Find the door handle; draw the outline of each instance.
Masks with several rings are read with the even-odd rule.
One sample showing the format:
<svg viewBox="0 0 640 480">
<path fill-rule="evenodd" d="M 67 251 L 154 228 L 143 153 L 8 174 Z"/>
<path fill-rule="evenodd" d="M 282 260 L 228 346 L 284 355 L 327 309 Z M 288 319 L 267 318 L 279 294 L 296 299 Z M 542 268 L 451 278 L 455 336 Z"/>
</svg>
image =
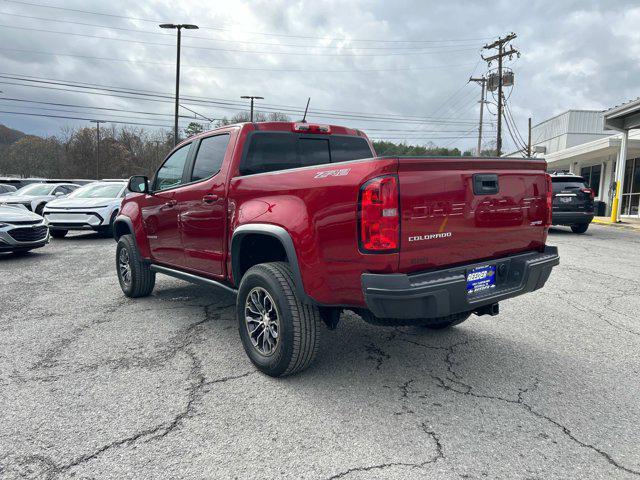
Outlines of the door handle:
<svg viewBox="0 0 640 480">
<path fill-rule="evenodd" d="M 211 204 L 217 201 L 219 197 L 217 196 L 219 195 L 211 194 L 207 194 L 209 195 L 205 195 L 202 200 L 205 203 Z"/>
<path fill-rule="evenodd" d="M 176 206 L 177 202 L 176 200 L 170 200 L 164 204 L 164 206 L 170 208 Z"/>
</svg>

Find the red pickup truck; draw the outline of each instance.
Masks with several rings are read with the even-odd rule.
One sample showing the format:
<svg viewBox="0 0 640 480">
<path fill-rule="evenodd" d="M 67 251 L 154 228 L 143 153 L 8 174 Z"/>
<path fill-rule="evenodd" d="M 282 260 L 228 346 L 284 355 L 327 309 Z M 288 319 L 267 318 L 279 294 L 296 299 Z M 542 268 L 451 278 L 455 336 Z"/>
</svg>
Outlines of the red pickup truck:
<svg viewBox="0 0 640 480">
<path fill-rule="evenodd" d="M 552 212 L 552 190 L 544 159 L 423 157 L 419 158 L 377 157 L 370 141 L 361 131 L 338 126 L 283 122 L 237 124 L 209 131 L 182 142 L 170 153 L 151 181 L 142 175 L 133 177 L 113 229 L 117 243 L 116 264 L 121 289 L 129 298 L 150 295 L 158 272 L 193 282 L 219 287 L 237 296 L 236 311 L 240 336 L 248 356 L 258 369 L 272 376 L 288 375 L 307 368 L 318 349 L 323 324 L 334 329 L 343 309 L 353 310 L 370 323 L 389 325 L 416 325 L 439 329 L 459 324 L 471 315 L 497 314 L 499 301 L 541 288 L 559 259 L 556 247 L 544 246 Z"/>
</svg>

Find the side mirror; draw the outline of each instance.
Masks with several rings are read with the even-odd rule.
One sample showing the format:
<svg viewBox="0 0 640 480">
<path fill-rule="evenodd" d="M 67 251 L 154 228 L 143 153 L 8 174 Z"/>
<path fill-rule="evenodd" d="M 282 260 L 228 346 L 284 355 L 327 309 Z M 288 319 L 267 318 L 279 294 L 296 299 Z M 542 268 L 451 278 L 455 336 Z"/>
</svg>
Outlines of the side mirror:
<svg viewBox="0 0 640 480">
<path fill-rule="evenodd" d="M 149 194 L 148 178 L 145 176 L 138 175 L 130 177 L 128 184 L 128 188 L 131 192 L 138 193 L 142 193 Z"/>
</svg>

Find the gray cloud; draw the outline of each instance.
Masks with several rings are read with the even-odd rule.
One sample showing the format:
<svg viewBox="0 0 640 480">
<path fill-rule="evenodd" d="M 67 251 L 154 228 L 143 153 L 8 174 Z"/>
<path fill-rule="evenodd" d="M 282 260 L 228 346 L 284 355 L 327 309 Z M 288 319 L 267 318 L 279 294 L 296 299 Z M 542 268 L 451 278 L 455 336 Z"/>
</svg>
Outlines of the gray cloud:
<svg viewBox="0 0 640 480">
<path fill-rule="evenodd" d="M 639 95 L 640 53 L 640 8 L 635 1 L 569 2 L 427 2 L 423 1 L 371 2 L 362 0 L 313 2 L 270 0 L 195 3 L 164 1 L 131 2 L 120 0 L 109 2 L 66 0 L 56 6 L 159 21 L 196 23 L 206 28 L 185 34 L 181 90 L 186 95 L 235 100 L 242 94 L 261 94 L 269 104 L 304 106 L 307 96 L 312 96 L 312 108 L 331 110 L 456 119 L 471 122 L 477 119 L 479 87 L 465 84 L 470 75 L 486 72 L 486 64 L 479 59 L 479 49 L 488 38 L 514 31 L 520 36 L 514 43 L 523 56 L 507 64 L 515 70 L 516 84 L 509 102 L 523 135 L 528 115 L 537 122 L 569 108 L 605 108 Z M 155 23 L 5 2 L 0 2 L 0 72 L 172 93 L 174 87 L 175 35 L 159 29 Z M 172 104 L 0 84 L 4 97 L 165 113 L 161 123 L 171 124 Z M 423 143 L 435 138 L 471 133 L 451 143 L 464 148 L 474 145 L 473 124 L 445 125 L 439 124 L 419 125 L 337 119 L 330 121 L 370 130 L 373 137 L 406 137 L 408 142 Z M 0 123 L 37 134 L 57 134 L 62 125 L 86 125 L 86 122 L 0 114 Z M 377 40 L 438 40 L 453 39 L 457 42 L 424 44 L 427 54 L 416 55 L 412 43 L 382 43 Z M 0 110 L 40 113 L 35 104 L 17 104 L 0 99 Z M 197 109 L 212 117 L 231 116 L 235 111 L 200 105 Z M 73 36 L 70 32 L 130 40 L 120 41 Z M 250 50 L 264 52 L 257 54 L 195 48 Z M 277 69 L 341 71 L 336 73 L 281 71 Z M 99 28 L 60 22 L 63 20 L 106 26 Z M 58 31 L 64 34 L 31 31 L 13 27 Z M 147 35 L 118 29 L 136 29 L 156 33 Z M 79 57 L 45 55 L 33 52 L 52 52 Z M 42 17 L 52 21 L 25 18 L 16 15 Z M 444 146 L 451 140 L 439 139 L 433 142 Z M 126 60 L 113 62 L 86 56 Z M 164 46 L 142 44 L 135 41 L 168 44 Z M 266 32 L 280 35 L 261 35 L 246 32 Z M 95 112 L 83 116 L 100 116 Z"/>
</svg>

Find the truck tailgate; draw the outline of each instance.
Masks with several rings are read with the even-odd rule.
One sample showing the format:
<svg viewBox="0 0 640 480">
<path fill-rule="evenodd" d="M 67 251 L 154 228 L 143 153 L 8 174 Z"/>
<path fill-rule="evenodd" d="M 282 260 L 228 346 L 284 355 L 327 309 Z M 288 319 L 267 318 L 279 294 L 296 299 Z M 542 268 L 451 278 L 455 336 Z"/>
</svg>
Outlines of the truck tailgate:
<svg viewBox="0 0 640 480">
<path fill-rule="evenodd" d="M 398 165 L 401 219 L 401 242 L 398 271 L 407 273 L 479 261 L 527 251 L 544 249 L 547 232 L 547 218 L 545 161 L 538 159 L 509 159 L 458 157 L 441 158 L 400 158 Z"/>
</svg>

